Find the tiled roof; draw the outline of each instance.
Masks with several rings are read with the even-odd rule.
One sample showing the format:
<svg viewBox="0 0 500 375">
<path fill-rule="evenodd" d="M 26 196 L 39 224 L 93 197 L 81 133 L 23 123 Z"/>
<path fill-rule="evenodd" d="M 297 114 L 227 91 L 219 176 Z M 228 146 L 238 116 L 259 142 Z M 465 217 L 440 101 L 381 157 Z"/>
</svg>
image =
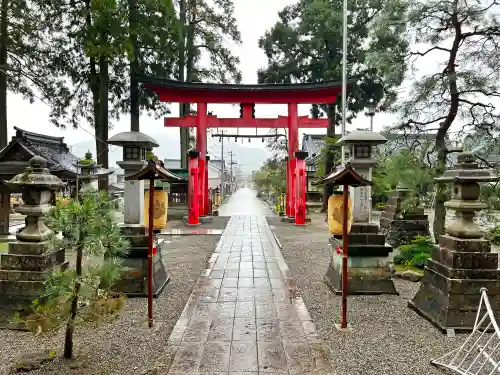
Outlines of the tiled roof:
<svg viewBox="0 0 500 375">
<path fill-rule="evenodd" d="M 3 160 L 15 146 L 19 145 L 24 152 L 28 154 L 29 157 L 40 156 L 47 160 L 47 166 L 52 173 L 58 173 L 64 175 L 69 178 L 75 178 L 77 173 L 76 163 L 83 159 L 72 154 L 64 141 L 64 137 L 54 137 L 26 131 L 15 126 L 16 134 L 11 141 L 0 153 L 0 162 L 8 162 L 12 160 Z M 97 174 L 102 175 L 110 174 L 114 171 L 103 168 L 98 168 Z M 17 161 L 24 161 L 20 153 Z M 22 173 L 21 170 L 15 173 Z"/>
</svg>

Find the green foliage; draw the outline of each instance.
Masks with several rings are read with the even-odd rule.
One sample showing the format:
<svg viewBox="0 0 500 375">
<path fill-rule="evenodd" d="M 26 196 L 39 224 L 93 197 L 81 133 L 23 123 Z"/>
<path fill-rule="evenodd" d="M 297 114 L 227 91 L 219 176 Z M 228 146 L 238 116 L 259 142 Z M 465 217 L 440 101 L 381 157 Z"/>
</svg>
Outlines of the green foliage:
<svg viewBox="0 0 500 375">
<path fill-rule="evenodd" d="M 420 207 L 423 200 L 431 190 L 433 186 L 435 174 L 433 169 L 427 167 L 417 155 L 408 149 L 403 149 L 393 156 L 387 156 L 379 158 L 377 165 L 374 169 L 373 177 L 374 189 L 374 195 L 381 197 L 386 197 L 398 186 L 404 187 L 409 189 L 408 195 L 404 200 L 402 206 L 402 210 L 409 213 L 414 209 Z"/>
<path fill-rule="evenodd" d="M 325 147 L 321 150 L 321 154 L 316 163 L 316 171 L 315 175 L 319 178 L 326 176 L 325 169 L 325 159 L 328 158 L 333 162 L 333 165 L 338 165 L 341 161 L 341 153 L 338 145 L 336 144 L 340 137 L 324 137 Z"/>
<path fill-rule="evenodd" d="M 420 268 L 424 267 L 427 259 L 431 256 L 434 245 L 433 241 L 431 237 L 423 236 L 418 236 L 409 243 L 411 244 L 403 245 L 398 247 L 399 254 L 394 257 L 394 264 L 413 266 Z"/>
<path fill-rule="evenodd" d="M 493 228 L 489 229 L 486 235 L 486 239 L 488 239 L 492 244 L 496 245 L 500 245 L 500 227 L 496 226 Z"/>
<path fill-rule="evenodd" d="M 487 204 L 489 210 L 496 211 L 500 211 L 500 185 L 496 184 L 487 184 L 481 184 L 480 197 L 481 201 Z"/>
<path fill-rule="evenodd" d="M 33 301 L 33 314 L 27 317 L 24 322 L 27 328 L 40 333 L 57 329 L 63 325 L 68 323 L 71 317 L 71 306 L 76 297 L 79 302 L 77 320 L 71 324 L 75 324 L 86 321 L 101 322 L 106 315 L 113 315 L 122 307 L 124 302 L 123 298 L 112 298 L 109 292 L 115 281 L 120 278 L 122 269 L 120 257 L 125 255 L 129 244 L 123 237 L 116 219 L 113 201 L 109 200 L 105 194 L 90 192 L 82 196 L 80 201 L 72 200 L 65 202 L 59 201 L 49 214 L 47 220 L 49 227 L 66 234 L 63 238 L 54 236 L 50 243 L 53 250 L 64 248 L 68 252 L 81 253 L 83 260 L 82 271 L 78 276 L 78 263 L 76 270 L 72 267 L 55 271 L 49 275 L 44 284 L 44 293 L 37 299 Z"/>
<path fill-rule="evenodd" d="M 327 80 L 340 80 L 341 74 L 342 46 L 342 3 L 325 0 L 301 0 L 296 4 L 285 7 L 279 14 L 279 21 L 259 40 L 259 45 L 264 51 L 268 59 L 268 66 L 258 72 L 258 82 L 275 83 L 308 82 L 319 82 Z M 403 37 L 405 29 L 404 22 L 396 23 L 403 20 L 405 7 L 394 0 L 375 1 L 369 0 L 349 3 L 350 12 L 349 23 L 348 75 L 360 77 L 357 88 L 348 92 L 349 121 L 371 101 L 379 105 L 379 110 L 385 110 L 393 103 L 397 95 L 395 89 L 403 81 L 405 69 L 404 58 L 408 43 Z M 326 105 L 312 107 L 313 117 L 321 117 L 327 110 Z M 340 100 L 334 104 L 336 109 L 332 119 L 337 125 L 340 120 Z M 387 27 L 389 20 L 396 26 Z"/>
</svg>

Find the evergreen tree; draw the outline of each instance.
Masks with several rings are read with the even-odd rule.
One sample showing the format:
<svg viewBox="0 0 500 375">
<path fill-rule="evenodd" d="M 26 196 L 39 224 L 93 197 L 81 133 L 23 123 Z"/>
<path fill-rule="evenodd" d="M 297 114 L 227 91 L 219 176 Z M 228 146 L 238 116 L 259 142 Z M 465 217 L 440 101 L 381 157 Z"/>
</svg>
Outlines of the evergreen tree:
<svg viewBox="0 0 500 375">
<path fill-rule="evenodd" d="M 47 3 L 43 0 L 0 0 L 0 151 L 8 144 L 7 133 L 8 128 L 7 119 L 7 92 L 11 91 L 22 95 L 32 103 L 35 98 L 36 92 L 51 92 L 51 86 L 54 82 L 54 78 L 46 67 L 46 54 L 50 46 L 45 37 L 45 33 L 52 21 L 47 10 Z"/>
<path fill-rule="evenodd" d="M 500 80 L 500 21 L 497 15 L 500 9 L 500 5 L 495 2 L 471 3 L 455 0 L 444 2 L 432 0 L 422 1 L 401 2 L 408 9 L 407 22 L 409 32 L 409 39 L 416 46 L 406 55 L 413 67 L 425 65 L 430 71 L 417 77 L 413 76 L 414 82 L 410 95 L 410 99 L 403 103 L 401 113 L 405 122 L 399 127 L 414 133 L 437 131 L 435 149 L 437 156 L 436 175 L 440 176 L 445 171 L 447 155 L 452 151 L 446 139 L 451 135 L 448 130 L 457 125 L 457 134 L 468 134 L 478 132 L 490 138 L 497 137 L 500 129 L 498 119 L 500 114 L 495 100 L 500 97 L 498 87 Z M 444 232 L 446 188 L 443 184 L 437 184 L 433 230 L 435 239 Z M 432 61 L 435 67 L 422 61 L 423 56 Z"/>
<path fill-rule="evenodd" d="M 342 1 L 320 0 L 301 0 L 297 4 L 285 7 L 279 14 L 279 21 L 259 40 L 259 45 L 265 52 L 268 59 L 268 66 L 258 72 L 258 82 L 281 83 L 316 82 L 341 79 L 342 55 Z M 358 81 L 356 86 L 348 92 L 348 123 L 371 102 L 377 104 L 379 110 L 385 110 L 393 104 L 397 96 L 396 89 L 402 82 L 405 70 L 404 57 L 408 44 L 404 38 L 405 25 L 395 21 L 402 21 L 404 16 L 404 7 L 392 0 L 359 0 L 349 3 L 347 72 L 349 77 L 357 77 Z M 336 137 L 336 127 L 341 123 L 341 99 L 334 103 L 312 107 L 312 117 L 327 116 L 330 124 L 326 136 L 332 140 Z M 335 148 L 330 147 L 326 153 L 324 172 L 329 171 L 334 165 Z M 326 185 L 324 197 L 325 206 L 331 192 Z M 392 22 L 391 27 L 387 27 L 388 22 Z M 334 142 L 325 142 L 330 146 Z"/>
<path fill-rule="evenodd" d="M 224 42 L 225 38 L 232 42 L 241 43 L 241 38 L 234 14 L 234 0 L 217 0 L 210 3 L 205 0 L 179 0 L 179 19 L 181 30 L 181 40 L 179 48 L 179 67 L 178 80 L 187 82 L 204 81 L 219 83 L 241 82 L 241 74 L 238 68 L 239 58 L 233 55 Z M 181 142 L 181 160 L 184 168 L 187 168 L 187 156 L 189 141 L 189 130 L 180 128 Z M 180 116 L 189 114 L 191 110 L 189 103 L 180 103 Z M 202 66 L 201 61 L 203 57 L 208 58 L 209 62 L 208 66 Z"/>
<path fill-rule="evenodd" d="M 38 332 L 56 330 L 65 325 L 66 329 L 64 352 L 64 357 L 73 358 L 73 335 L 75 326 L 81 321 L 91 321 L 99 323 L 107 315 L 117 313 L 124 303 L 123 298 L 115 298 L 108 292 L 121 275 L 121 259 L 129 245 L 124 239 L 117 221 L 113 201 L 109 200 L 106 193 L 98 193 L 90 191 L 81 195 L 80 200 L 59 201 L 47 218 L 47 225 L 56 232 L 61 232 L 65 234 L 63 238 L 54 237 L 51 243 L 53 249 L 63 248 L 68 252 L 76 253 L 76 266 L 57 271 L 50 275 L 45 283 L 45 291 L 41 297 L 33 302 L 34 313 L 26 318 L 24 322 L 28 329 Z"/>
</svg>

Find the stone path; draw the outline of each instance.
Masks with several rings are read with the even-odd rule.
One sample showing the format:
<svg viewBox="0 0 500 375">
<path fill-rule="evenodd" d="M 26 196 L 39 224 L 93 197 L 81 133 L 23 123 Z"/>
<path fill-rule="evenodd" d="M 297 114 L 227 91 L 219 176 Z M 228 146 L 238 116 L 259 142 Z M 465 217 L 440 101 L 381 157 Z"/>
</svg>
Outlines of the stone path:
<svg viewBox="0 0 500 375">
<path fill-rule="evenodd" d="M 256 191 L 249 188 L 241 188 L 231 195 L 228 201 L 223 204 L 220 208 L 219 213 L 220 216 L 246 215 L 269 216 L 273 215 L 273 214 L 268 205 L 256 197 Z"/>
<path fill-rule="evenodd" d="M 281 375 L 335 374 L 327 358 L 328 350 L 321 342 L 302 298 L 298 297 L 292 305 L 286 284 L 290 282 L 288 269 L 265 218 L 261 216 L 232 216 L 204 273 L 200 279 L 170 337 L 169 344 L 176 348 L 176 354 L 168 375 L 256 375 L 260 374 Z"/>
</svg>

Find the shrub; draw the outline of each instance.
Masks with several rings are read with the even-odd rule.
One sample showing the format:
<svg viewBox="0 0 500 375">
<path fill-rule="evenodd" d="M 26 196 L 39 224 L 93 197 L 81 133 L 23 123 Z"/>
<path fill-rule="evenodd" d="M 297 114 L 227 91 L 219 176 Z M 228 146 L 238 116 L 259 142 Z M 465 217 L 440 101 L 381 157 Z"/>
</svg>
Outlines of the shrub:
<svg viewBox="0 0 500 375">
<path fill-rule="evenodd" d="M 424 268 L 426 260 L 430 257 L 434 244 L 431 238 L 427 236 L 418 236 L 410 242 L 410 244 L 398 246 L 399 253 L 394 259 L 394 264 L 409 265 L 414 266 L 420 268 Z"/>
<path fill-rule="evenodd" d="M 496 245 L 500 245 L 500 227 L 496 227 L 489 229 L 486 235 L 486 237 L 491 243 Z"/>
</svg>

